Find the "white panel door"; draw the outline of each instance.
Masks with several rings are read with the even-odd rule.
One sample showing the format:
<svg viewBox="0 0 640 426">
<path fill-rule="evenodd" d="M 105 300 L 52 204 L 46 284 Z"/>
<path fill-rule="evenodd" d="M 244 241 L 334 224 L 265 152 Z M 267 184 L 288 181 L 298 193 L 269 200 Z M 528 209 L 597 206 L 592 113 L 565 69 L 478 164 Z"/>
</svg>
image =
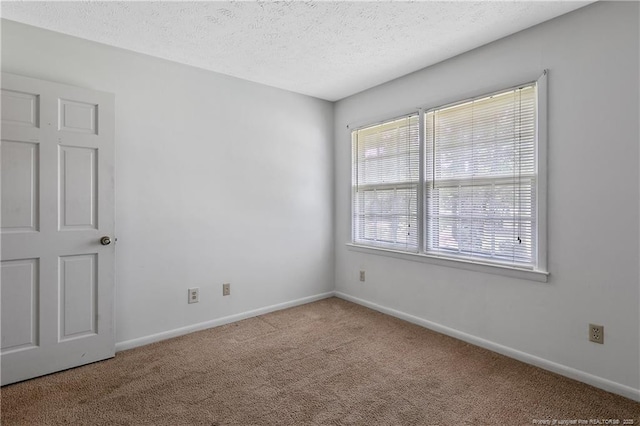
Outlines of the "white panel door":
<svg viewBox="0 0 640 426">
<path fill-rule="evenodd" d="M 0 174 L 1 192 L 0 220 L 1 258 L 0 292 L 1 381 L 3 385 L 112 357 L 115 351 L 113 290 L 114 286 L 114 96 L 110 94 L 4 73 L 1 82 Z"/>
</svg>

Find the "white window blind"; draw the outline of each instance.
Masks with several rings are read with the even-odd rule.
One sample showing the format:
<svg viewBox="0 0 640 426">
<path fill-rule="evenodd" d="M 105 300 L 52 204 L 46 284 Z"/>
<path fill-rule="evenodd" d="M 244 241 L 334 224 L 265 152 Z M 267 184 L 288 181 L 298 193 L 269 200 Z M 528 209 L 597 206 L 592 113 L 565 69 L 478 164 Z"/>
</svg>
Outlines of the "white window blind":
<svg viewBox="0 0 640 426">
<path fill-rule="evenodd" d="M 536 85 L 532 84 L 459 104 L 428 111 L 424 116 L 424 141 L 425 155 L 424 174 L 425 234 L 424 251 L 428 254 L 440 256 L 469 258 L 473 260 L 492 261 L 527 267 L 536 265 L 536 193 L 537 177 L 536 154 Z"/>
<path fill-rule="evenodd" d="M 420 139 L 418 114 L 409 116 L 360 129 L 352 132 L 352 206 L 353 242 L 363 244 L 417 252 L 419 247 L 418 236 L 418 191 L 420 179 Z"/>
</svg>

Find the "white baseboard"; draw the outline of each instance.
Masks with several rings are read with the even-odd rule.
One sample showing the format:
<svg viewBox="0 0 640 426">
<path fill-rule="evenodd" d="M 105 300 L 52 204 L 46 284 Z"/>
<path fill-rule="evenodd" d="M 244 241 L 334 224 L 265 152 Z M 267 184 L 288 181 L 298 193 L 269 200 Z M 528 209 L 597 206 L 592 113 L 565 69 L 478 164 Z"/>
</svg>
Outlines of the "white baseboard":
<svg viewBox="0 0 640 426">
<path fill-rule="evenodd" d="M 340 292 L 336 291 L 335 296 L 409 322 L 458 339 L 466 342 L 518 360 L 564 376 L 622 396 L 640 402 L 640 390 L 579 370 L 560 364 L 523 352 L 459 331 L 394 309 L 389 308 Z"/>
<path fill-rule="evenodd" d="M 323 293 L 257 309 L 207 321 L 142 337 L 116 343 L 116 352 L 134 348 L 156 342 L 202 330 L 227 324 L 276 311 L 292 307 L 309 303 L 334 296 L 334 291 Z"/>
</svg>

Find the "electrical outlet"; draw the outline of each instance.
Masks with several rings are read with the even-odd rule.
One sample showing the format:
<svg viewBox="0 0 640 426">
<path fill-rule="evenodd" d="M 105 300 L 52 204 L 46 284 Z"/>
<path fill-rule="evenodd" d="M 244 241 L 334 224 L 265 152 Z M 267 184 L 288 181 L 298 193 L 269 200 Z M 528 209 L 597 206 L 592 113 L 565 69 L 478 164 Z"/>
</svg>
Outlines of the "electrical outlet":
<svg viewBox="0 0 640 426">
<path fill-rule="evenodd" d="M 365 272 L 364 270 L 360 270 L 359 275 L 359 279 L 361 282 L 365 282 Z"/>
<path fill-rule="evenodd" d="M 223 296 L 229 296 L 230 294 L 230 283 L 224 283 L 223 286 Z"/>
<path fill-rule="evenodd" d="M 596 343 L 603 344 L 604 342 L 604 327 L 601 325 L 589 324 L 589 340 Z"/>
<path fill-rule="evenodd" d="M 188 291 L 188 303 L 190 304 L 199 302 L 199 288 L 189 288 Z"/>
</svg>

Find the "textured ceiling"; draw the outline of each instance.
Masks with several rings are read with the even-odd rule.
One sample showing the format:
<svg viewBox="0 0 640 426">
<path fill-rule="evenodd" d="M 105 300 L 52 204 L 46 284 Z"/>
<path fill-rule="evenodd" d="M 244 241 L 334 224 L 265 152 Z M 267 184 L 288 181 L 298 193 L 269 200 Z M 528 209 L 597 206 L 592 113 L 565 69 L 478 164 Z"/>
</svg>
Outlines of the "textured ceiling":
<svg viewBox="0 0 640 426">
<path fill-rule="evenodd" d="M 583 6 L 591 1 L 429 2 L 172 2 L 1 2 L 1 13 L 4 18 L 142 53 L 333 101 L 417 70 Z"/>
</svg>

